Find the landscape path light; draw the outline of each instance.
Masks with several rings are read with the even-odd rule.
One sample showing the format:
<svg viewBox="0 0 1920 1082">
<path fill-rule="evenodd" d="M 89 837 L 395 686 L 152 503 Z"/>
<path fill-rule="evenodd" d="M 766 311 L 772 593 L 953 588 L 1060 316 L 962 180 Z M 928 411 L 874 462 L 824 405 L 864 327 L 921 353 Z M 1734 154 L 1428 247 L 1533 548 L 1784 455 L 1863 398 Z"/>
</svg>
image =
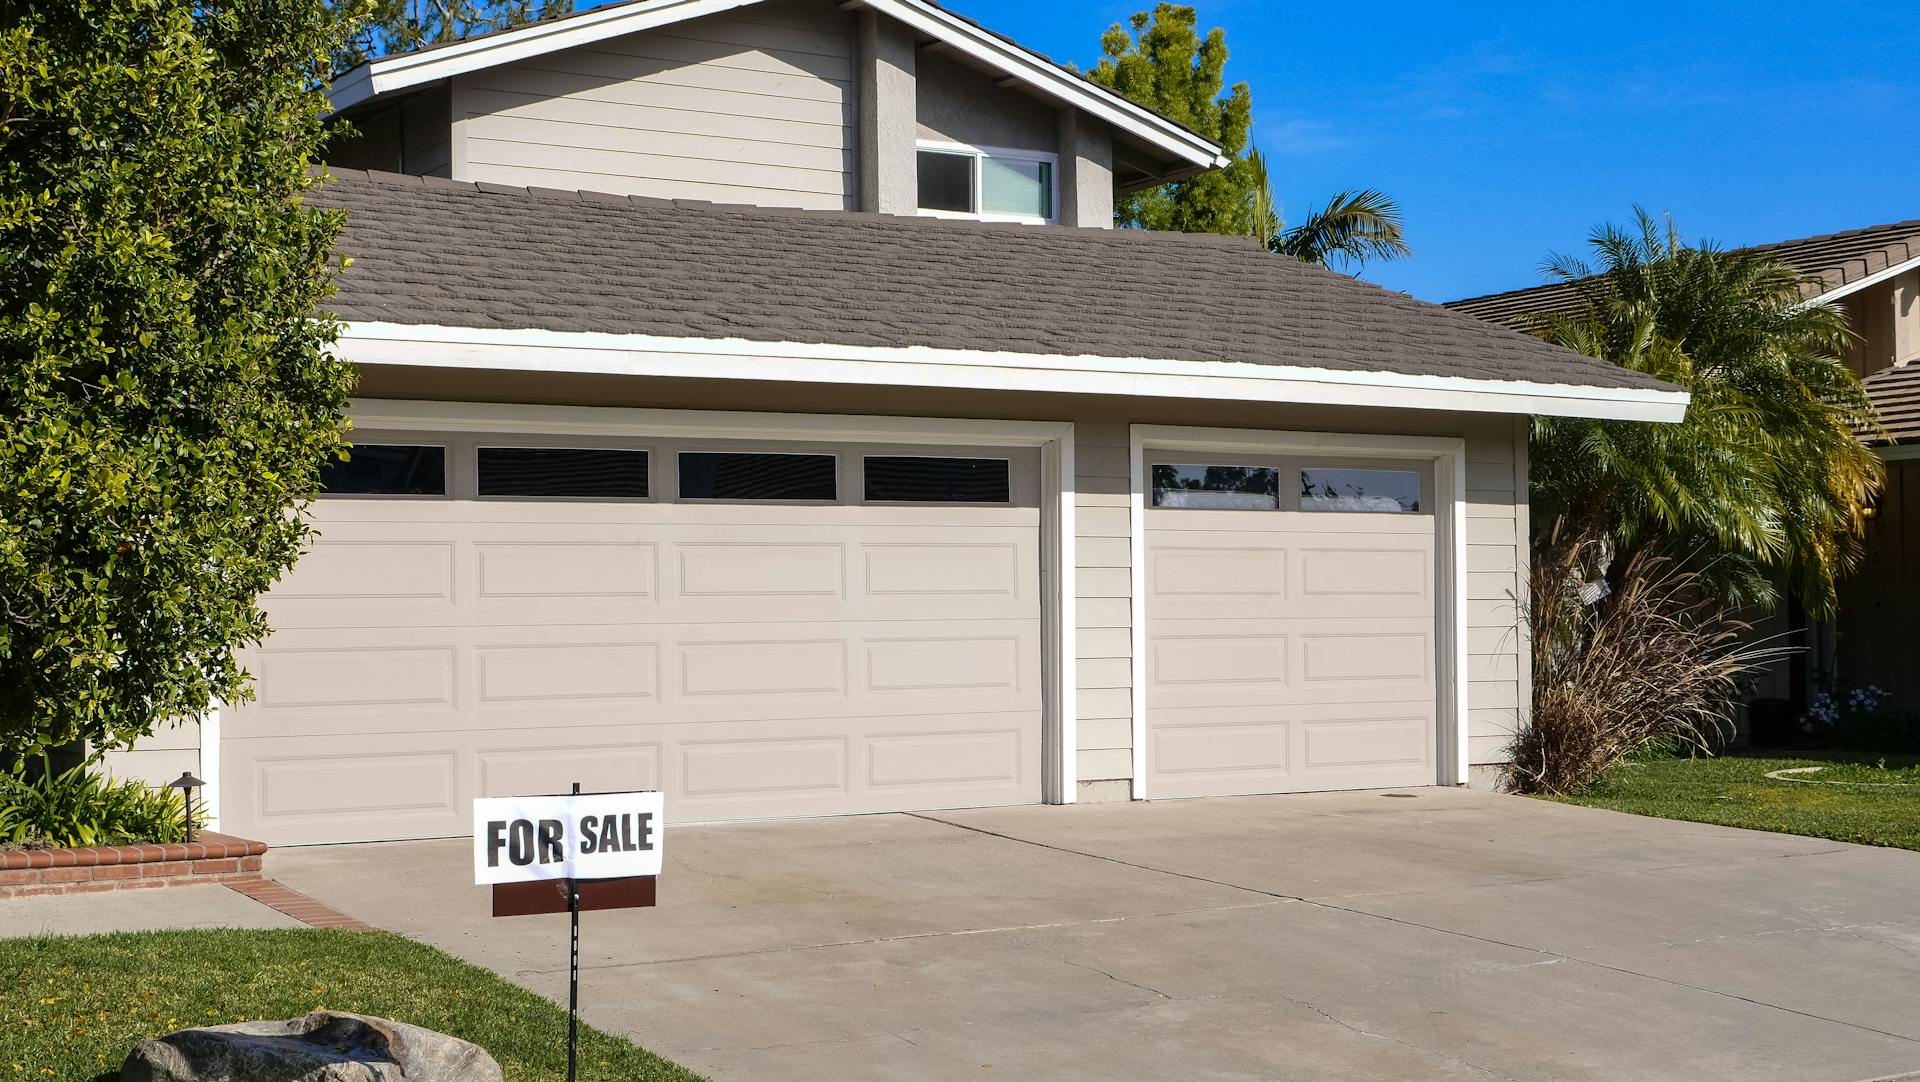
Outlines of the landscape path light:
<svg viewBox="0 0 1920 1082">
<path fill-rule="evenodd" d="M 180 789 L 183 794 L 183 802 L 185 806 L 185 832 L 184 841 L 193 842 L 194 835 L 193 790 L 206 784 L 189 772 L 183 771 L 181 777 L 169 783 L 166 787 Z"/>
</svg>

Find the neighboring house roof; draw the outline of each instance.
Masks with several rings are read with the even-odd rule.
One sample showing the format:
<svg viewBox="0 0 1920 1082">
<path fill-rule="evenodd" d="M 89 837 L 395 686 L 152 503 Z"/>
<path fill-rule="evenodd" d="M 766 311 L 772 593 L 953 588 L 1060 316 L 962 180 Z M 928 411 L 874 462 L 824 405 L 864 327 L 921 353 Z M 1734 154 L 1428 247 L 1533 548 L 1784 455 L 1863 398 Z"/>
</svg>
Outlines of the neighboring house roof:
<svg viewBox="0 0 1920 1082">
<path fill-rule="evenodd" d="M 584 11 L 372 60 L 338 76 L 328 90 L 335 111 L 344 111 L 375 98 L 461 74 L 751 5 L 760 0 L 621 0 Z M 1228 165 L 1218 145 L 1172 119 L 1137 104 L 1038 53 L 926 0 L 858 0 L 859 5 L 894 19 L 1047 98 L 1087 112 L 1197 168 Z"/>
<path fill-rule="evenodd" d="M 1920 218 L 1865 228 L 1754 246 L 1739 250 L 1768 255 L 1792 267 L 1806 279 L 1800 290 L 1805 301 L 1834 300 L 1920 265 Z M 1574 285 L 1565 281 L 1540 286 L 1444 302 L 1450 309 L 1509 326 L 1518 326 L 1541 315 L 1576 313 L 1585 307 Z"/>
<path fill-rule="evenodd" d="M 1374 373 L 1486 396 L 1487 404 L 1449 407 L 1547 413 L 1491 403 L 1518 386 L 1579 389 L 1568 397 L 1643 404 L 1617 414 L 1677 419 L 1686 396 L 1652 378 L 1314 266 L 1270 254 L 1253 240 L 1209 235 L 981 223 L 923 218 L 714 205 L 341 170 L 309 200 L 350 211 L 341 250 L 353 259 L 328 307 L 350 324 L 480 329 L 544 347 L 550 360 L 568 343 L 632 352 L 640 335 L 682 344 L 646 348 L 683 355 L 714 340 L 831 346 L 835 355 L 871 347 L 982 367 L 1005 358 L 1071 358 L 1089 373 L 1225 373 L 1241 379 L 1307 379 L 1310 372 L 1332 372 L 1329 383 L 1363 383 Z"/>
<path fill-rule="evenodd" d="M 1875 436 L 1871 442 L 1905 442 L 1920 437 L 1920 363 L 1909 363 L 1886 368 L 1863 379 L 1863 387 L 1885 432 L 1885 437 Z"/>
</svg>

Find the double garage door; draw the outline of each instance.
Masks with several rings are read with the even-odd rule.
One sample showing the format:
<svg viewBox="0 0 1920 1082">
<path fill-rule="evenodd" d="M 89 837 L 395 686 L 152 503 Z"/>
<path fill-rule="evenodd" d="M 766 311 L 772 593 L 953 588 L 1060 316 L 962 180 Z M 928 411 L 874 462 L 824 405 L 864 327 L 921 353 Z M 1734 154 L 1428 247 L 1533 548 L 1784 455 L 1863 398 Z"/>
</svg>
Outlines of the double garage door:
<svg viewBox="0 0 1920 1082">
<path fill-rule="evenodd" d="M 607 789 L 663 789 L 676 822 L 1038 802 L 1042 711 L 1038 451 L 869 446 L 795 447 L 695 441 L 633 443 L 359 433 L 353 460 L 335 469 L 313 512 L 320 539 L 265 603 L 275 634 L 245 659 L 257 679 L 257 699 L 222 713 L 223 828 L 279 844 L 467 834 L 473 796 Z"/>
</svg>

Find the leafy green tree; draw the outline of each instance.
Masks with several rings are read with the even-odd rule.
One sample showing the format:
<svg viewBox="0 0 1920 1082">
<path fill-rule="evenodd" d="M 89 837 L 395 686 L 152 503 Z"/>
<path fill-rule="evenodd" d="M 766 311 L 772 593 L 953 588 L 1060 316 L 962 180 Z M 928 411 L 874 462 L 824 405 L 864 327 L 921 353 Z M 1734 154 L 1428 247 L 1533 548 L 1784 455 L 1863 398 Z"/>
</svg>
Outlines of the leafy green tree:
<svg viewBox="0 0 1920 1082">
<path fill-rule="evenodd" d="M 1192 6 L 1159 3 L 1153 11 L 1134 14 L 1127 28 L 1115 23 L 1102 37 L 1103 60 L 1088 74 L 1091 80 L 1181 123 L 1219 145 L 1232 164 L 1178 182 L 1122 196 L 1116 203 L 1117 224 L 1159 230 L 1247 235 L 1250 228 L 1251 170 L 1241 155 L 1246 148 L 1251 121 L 1251 94 L 1245 82 L 1224 90 L 1224 67 L 1228 56 L 1224 31 L 1215 27 L 1202 38 L 1197 29 L 1197 12 Z"/>
<path fill-rule="evenodd" d="M 1266 243 L 1271 251 L 1321 266 L 1352 265 L 1357 269 L 1371 259 L 1389 261 L 1413 254 L 1405 240 L 1403 220 L 1396 202 L 1376 189 L 1342 190 L 1296 225 L 1288 225 L 1273 192 L 1264 156 L 1255 148 L 1245 155 L 1250 177 L 1249 212 L 1252 235 Z"/>
<path fill-rule="evenodd" d="M 343 71 L 374 57 L 452 42 L 463 38 L 562 15 L 574 10 L 571 0 L 383 0 L 373 0 L 365 18 L 356 20 L 357 29 L 336 53 L 335 69 Z M 351 5 L 354 0 L 339 0 L 336 6 Z"/>
<path fill-rule="evenodd" d="M 351 369 L 328 352 L 336 327 L 315 313 L 328 291 L 340 215 L 307 208 L 301 197 L 317 183 L 308 164 L 321 141 L 328 62 L 348 29 L 324 0 L 67 0 L 18 6 L 0 35 L 0 768 L 80 740 L 115 746 L 247 691 L 234 651 L 267 631 L 255 599 L 293 563 L 309 533 L 297 510 L 316 493 L 321 464 L 338 453 Z"/>
<path fill-rule="evenodd" d="M 1540 317 L 1534 331 L 1551 341 L 1688 388 L 1694 398 L 1683 423 L 1658 424 L 1553 418 L 1535 419 L 1530 454 L 1534 521 L 1564 545 L 1606 539 L 1619 565 L 1637 549 L 1657 547 L 1681 554 L 1705 554 L 1708 578 L 1729 600 L 1771 604 L 1773 579 L 1780 578 L 1816 618 L 1834 611 L 1836 581 L 1859 561 L 1865 514 L 1884 477 L 1879 461 L 1856 437 L 1877 425 L 1859 381 L 1844 360 L 1852 336 L 1844 310 L 1831 304 L 1802 304 L 1796 271 L 1762 255 L 1687 244 L 1637 207 L 1632 227 L 1602 226 L 1590 239 L 1594 260 L 1555 257 L 1546 269 L 1575 288 L 1584 305 L 1578 313 Z"/>
</svg>

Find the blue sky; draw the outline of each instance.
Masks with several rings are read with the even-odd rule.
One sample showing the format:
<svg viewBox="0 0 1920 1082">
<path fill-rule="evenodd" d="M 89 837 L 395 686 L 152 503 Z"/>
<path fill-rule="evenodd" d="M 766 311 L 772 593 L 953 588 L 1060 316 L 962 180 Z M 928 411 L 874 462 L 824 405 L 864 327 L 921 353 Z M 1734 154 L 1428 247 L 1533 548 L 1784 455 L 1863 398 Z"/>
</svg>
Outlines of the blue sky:
<svg viewBox="0 0 1920 1082">
<path fill-rule="evenodd" d="M 1400 201 L 1416 256 L 1404 262 L 1369 267 L 1364 277 L 1425 299 L 1443 300 L 1535 284 L 1544 256 L 1577 249 L 1596 222 L 1626 219 L 1634 203 L 1674 217 L 1684 236 L 1731 247 L 1920 217 L 1920 83 L 1910 71 L 1920 47 L 1920 20 L 1911 4 L 1762 3 L 1378 4 L 1366 6 L 1214 0 L 1197 4 L 1202 27 L 1222 26 L 1231 52 L 1227 79 L 1252 86 L 1256 142 L 1268 155 L 1278 195 L 1289 209 L 1305 207 L 1344 187 L 1378 186 Z M 1087 66 L 1097 59 L 1100 32 L 1150 3 L 1100 0 L 944 0 L 950 7 L 1057 59 Z"/>
</svg>

